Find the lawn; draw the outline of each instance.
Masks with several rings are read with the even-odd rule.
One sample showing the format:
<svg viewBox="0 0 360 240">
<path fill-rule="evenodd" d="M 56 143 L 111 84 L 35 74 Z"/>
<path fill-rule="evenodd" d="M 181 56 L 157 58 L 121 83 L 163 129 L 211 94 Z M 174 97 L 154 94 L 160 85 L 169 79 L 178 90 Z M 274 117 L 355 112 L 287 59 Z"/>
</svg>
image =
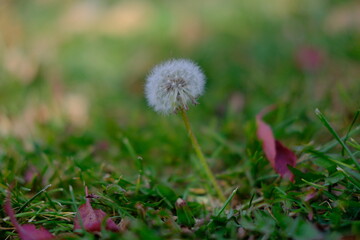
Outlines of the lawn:
<svg viewBox="0 0 360 240">
<path fill-rule="evenodd" d="M 360 24 L 360 4 L 356 1 L 295 0 L 191 1 L 49 1 L 1 0 L 0 8 L 0 239 L 49 239 L 53 237 L 35 237 L 39 230 L 58 239 L 230 239 L 360 239 Z M 216 185 L 209 178 L 184 125 L 181 111 L 167 115 L 157 113 L 148 103 L 144 91 L 146 80 L 154 66 L 166 60 L 181 58 L 190 59 L 201 68 L 206 78 L 205 88 L 197 106 L 190 106 L 186 113 Z M 261 136 L 262 124 L 268 126 L 276 140 L 279 160 L 271 159 Z M 28 229 L 24 224 L 34 224 L 40 230 Z M 290 156 L 296 157 L 296 162 L 287 162 Z M 274 162 L 279 161 L 283 168 L 279 170 Z M 91 221 L 84 215 L 93 213 Z M 218 185 L 224 197 L 216 190 Z"/>
</svg>

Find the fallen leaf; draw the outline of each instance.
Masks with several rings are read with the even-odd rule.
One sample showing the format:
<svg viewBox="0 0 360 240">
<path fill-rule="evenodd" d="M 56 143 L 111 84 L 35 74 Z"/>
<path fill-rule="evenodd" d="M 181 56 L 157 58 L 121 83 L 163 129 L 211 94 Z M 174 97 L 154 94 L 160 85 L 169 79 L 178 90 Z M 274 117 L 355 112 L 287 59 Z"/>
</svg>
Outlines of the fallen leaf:
<svg viewBox="0 0 360 240">
<path fill-rule="evenodd" d="M 324 55 L 322 51 L 320 49 L 313 46 L 304 46 L 302 47 L 301 47 L 297 50 L 295 58 L 298 66 L 300 69 L 306 72 L 315 72 L 315 71 L 320 69 L 324 62 Z"/>
<path fill-rule="evenodd" d="M 19 235 L 19 237 L 23 240 L 48 240 L 56 238 L 49 232 L 49 231 L 42 227 L 41 226 L 38 230 L 35 225 L 31 224 L 20 225 L 17 221 L 16 216 L 15 218 L 15 213 L 11 205 L 11 194 L 9 189 L 5 202 L 4 207 L 5 213 L 9 216 L 11 221 Z"/>
<path fill-rule="evenodd" d="M 265 155 L 271 164 L 274 170 L 278 173 L 283 177 L 288 177 L 293 182 L 294 176 L 287 166 L 288 165 L 295 167 L 297 159 L 295 155 L 291 150 L 286 147 L 279 141 L 275 139 L 272 131 L 269 125 L 265 123 L 262 119 L 263 115 L 271 109 L 266 109 L 260 113 L 256 116 L 257 128 L 257 135 L 258 139 L 262 142 L 262 147 Z"/>
<path fill-rule="evenodd" d="M 91 196 L 89 199 L 88 191 L 87 186 L 85 189 L 87 198 L 86 199 L 86 203 L 80 206 L 78 210 L 78 212 L 74 220 L 74 230 L 80 229 L 84 228 L 86 231 L 91 232 L 100 232 L 103 220 L 106 218 L 106 214 L 104 211 L 97 209 L 93 209 L 90 203 Z M 106 221 L 106 229 L 114 232 L 118 232 L 119 230 L 118 226 L 115 223 L 112 219 L 108 218 Z"/>
<path fill-rule="evenodd" d="M 25 172 L 24 176 L 24 180 L 26 184 L 31 183 L 34 179 L 35 177 L 39 176 L 39 172 L 35 166 L 34 165 L 30 165 Z"/>
</svg>

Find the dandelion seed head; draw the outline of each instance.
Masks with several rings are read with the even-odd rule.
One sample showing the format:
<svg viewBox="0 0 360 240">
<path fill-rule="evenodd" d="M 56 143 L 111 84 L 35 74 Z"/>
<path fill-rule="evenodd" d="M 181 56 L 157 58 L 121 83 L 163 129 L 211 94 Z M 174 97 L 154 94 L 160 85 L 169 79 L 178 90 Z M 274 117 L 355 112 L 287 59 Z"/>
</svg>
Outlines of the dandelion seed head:
<svg viewBox="0 0 360 240">
<path fill-rule="evenodd" d="M 187 110 L 190 103 L 197 104 L 197 98 L 204 93 L 205 77 L 200 67 L 190 60 L 182 59 L 174 59 L 162 63 L 154 67 L 153 69 L 147 78 L 145 89 L 145 94 L 149 105 L 154 108 L 155 111 L 166 115 L 175 112 L 180 108 Z"/>
</svg>

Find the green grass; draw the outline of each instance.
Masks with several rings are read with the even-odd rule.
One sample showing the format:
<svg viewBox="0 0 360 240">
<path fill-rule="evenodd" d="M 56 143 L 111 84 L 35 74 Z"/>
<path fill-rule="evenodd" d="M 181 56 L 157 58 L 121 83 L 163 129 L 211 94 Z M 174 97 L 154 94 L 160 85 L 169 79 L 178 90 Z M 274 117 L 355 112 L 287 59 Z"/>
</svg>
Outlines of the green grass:
<svg viewBox="0 0 360 240">
<path fill-rule="evenodd" d="M 71 2 L 36 2 L 15 1 L 1 5 L 0 22 L 13 23 L 1 25 L 0 52 L 4 57 L 0 65 L 0 204 L 3 205 L 7 189 L 12 186 L 12 205 L 21 224 L 30 222 L 66 239 L 307 239 L 336 239 L 360 235 L 360 185 L 359 154 L 360 150 L 359 99 L 359 32 L 352 25 L 339 27 L 337 17 L 350 15 L 357 1 L 274 1 L 271 5 L 262 1 L 233 1 L 226 4 L 217 0 L 205 4 L 188 0 L 179 2 L 111 1 L 95 6 L 91 3 L 77 5 Z M 160 61 L 173 57 L 186 57 L 198 62 L 208 78 L 204 96 L 199 99 L 200 105 L 191 108 L 188 112 L 192 127 L 205 156 L 227 199 L 226 203 L 220 202 L 198 163 L 180 115 L 160 116 L 147 107 L 143 93 L 144 80 L 149 70 Z M 294 183 L 279 177 L 265 158 L 256 135 L 255 115 L 271 103 L 277 107 L 264 118 L 273 129 L 275 137 L 296 153 L 298 160 L 296 167 L 291 169 L 295 177 Z M 100 237 L 85 232 L 73 233 L 73 219 L 78 207 L 85 202 L 85 186 L 98 197 L 92 201 L 93 207 L 105 211 L 121 228 L 121 233 L 102 232 Z M 307 71 L 298 66 L 295 55 L 305 46 L 311 46 L 322 53 L 323 61 L 318 69 Z M 0 239 L 17 239 L 17 234 L 1 207 L 0 212 Z M 135 19 L 128 31 L 122 18 L 103 23 L 117 8 L 119 15 L 130 12 Z M 74 9 L 85 25 L 68 24 Z M 185 207 L 176 205 L 178 197 L 186 201 Z M 32 178 L 26 180 L 26 173 L 34 168 Z M 87 18 L 79 13 L 86 13 L 95 18 Z"/>
<path fill-rule="evenodd" d="M 297 152 L 300 157 L 298 164 L 292 171 L 295 175 L 295 183 L 280 179 L 270 168 L 269 164 L 262 156 L 260 146 L 256 141 L 247 143 L 246 152 L 249 159 L 232 169 L 225 169 L 218 174 L 222 186 L 228 196 L 233 191 L 226 204 L 230 204 L 231 208 L 218 205 L 208 190 L 197 189 L 206 186 L 204 179 L 198 176 L 196 166 L 188 166 L 197 162 L 178 163 L 180 168 L 171 175 L 158 175 L 148 161 L 141 164 L 133 158 L 137 155 L 127 139 L 118 143 L 123 148 L 133 165 L 137 167 L 138 173 L 131 176 L 123 176 L 127 171 L 103 162 L 109 153 L 103 151 L 100 158 L 92 151 L 86 150 L 92 146 L 95 139 L 90 136 L 76 137 L 68 136 L 58 145 L 46 145 L 34 144 L 32 151 L 25 150 L 19 140 L 11 139 L 2 140 L 2 145 L 7 146 L 0 162 L 8 168 L 2 168 L 1 175 L 4 181 L 0 188 L 4 198 L 8 183 L 16 183 L 12 191 L 12 203 L 17 212 L 17 218 L 23 223 L 30 221 L 37 225 L 42 225 L 57 235 L 72 231 L 74 214 L 78 206 L 84 202 L 84 185 L 89 186 L 91 192 L 100 197 L 92 202 L 94 207 L 103 209 L 118 223 L 124 226 L 120 236 L 125 239 L 137 239 L 190 238 L 234 239 L 238 236 L 250 236 L 270 238 L 317 239 L 321 238 L 334 239 L 344 235 L 358 234 L 360 207 L 358 200 L 360 191 L 360 175 L 351 158 L 343 155 L 333 139 L 320 145 L 315 143 L 299 147 Z M 349 132 L 347 145 L 352 148 L 354 157 L 358 155 L 360 146 L 355 140 L 360 128 L 356 127 Z M 36 164 L 40 173 L 28 183 L 24 183 L 23 176 L 29 164 Z M 197 220 L 179 220 L 181 215 L 174 204 L 179 197 L 187 200 L 188 210 L 184 212 L 186 218 Z M 3 237 L 14 235 L 8 219 L 4 218 L 1 225 Z M 102 239 L 117 239 L 120 235 L 107 232 L 102 232 Z M 69 147 L 83 149 L 73 157 L 68 156 Z M 336 131 L 325 123 L 324 128 L 329 127 L 329 135 Z M 84 234 L 83 239 L 92 239 L 92 235 Z M 319 117 L 326 123 L 326 118 L 318 111 Z M 221 146 L 228 149 L 234 142 Z M 311 194 L 315 194 L 309 201 L 305 198 Z M 343 144 L 343 138 L 333 138 Z M 82 237 L 66 236 L 70 238 L 80 239 Z M 53 185 L 42 188 L 44 183 Z M 184 170 L 190 167 L 191 171 Z M 112 144 L 117 145 L 115 140 Z"/>
</svg>

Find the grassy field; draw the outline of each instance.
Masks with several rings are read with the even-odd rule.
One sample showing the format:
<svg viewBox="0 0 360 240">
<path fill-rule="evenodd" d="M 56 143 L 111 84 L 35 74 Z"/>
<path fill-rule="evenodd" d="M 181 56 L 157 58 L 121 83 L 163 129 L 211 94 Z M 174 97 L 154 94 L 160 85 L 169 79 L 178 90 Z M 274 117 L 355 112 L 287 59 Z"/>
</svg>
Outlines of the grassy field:
<svg viewBox="0 0 360 240">
<path fill-rule="evenodd" d="M 208 1 L 49 1 L 1 0 L 0 8 L 0 205 L 4 205 L 8 189 L 11 193 L 11 203 L 20 224 L 29 223 L 44 227 L 60 239 L 335 239 L 356 239 L 360 234 L 360 172 L 358 166 L 360 155 L 360 120 L 358 114 L 360 99 L 360 4 L 356 1 L 319 0 L 291 1 L 280 0 Z M 161 116 L 147 106 L 144 90 L 146 76 L 156 64 L 171 58 L 188 58 L 198 63 L 207 77 L 206 90 L 197 107 L 191 107 L 188 113 L 192 126 L 209 164 L 228 200 L 226 204 L 218 199 L 213 188 L 206 180 L 179 115 Z M 295 177 L 293 182 L 278 175 L 264 155 L 261 143 L 257 138 L 256 115 L 271 104 L 275 108 L 263 118 L 273 129 L 275 137 L 295 153 L 298 159 L 295 167 L 290 169 Z M 75 214 L 86 199 L 85 186 L 92 195 L 91 205 L 102 210 L 120 227 L 116 233 L 104 229 L 96 234 L 74 229 Z M 0 212 L 0 239 L 18 239 L 18 234 L 2 206 Z M 186 200 L 179 205 L 178 198 Z"/>
</svg>

